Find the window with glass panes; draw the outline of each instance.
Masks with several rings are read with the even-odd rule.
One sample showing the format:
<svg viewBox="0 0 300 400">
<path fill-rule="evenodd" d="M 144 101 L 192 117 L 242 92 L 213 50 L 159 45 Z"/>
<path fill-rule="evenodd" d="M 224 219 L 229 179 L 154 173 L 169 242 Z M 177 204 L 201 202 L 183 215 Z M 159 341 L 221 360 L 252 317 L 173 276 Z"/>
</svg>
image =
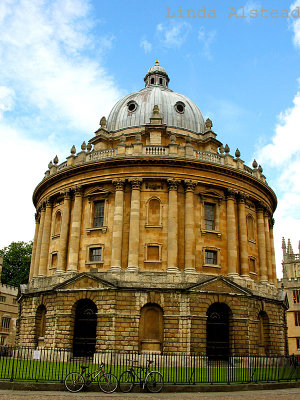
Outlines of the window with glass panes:
<svg viewBox="0 0 300 400">
<path fill-rule="evenodd" d="M 94 221 L 93 226 L 96 227 L 102 227 L 104 224 L 104 200 L 102 200 L 94 203 Z"/>
<path fill-rule="evenodd" d="M 90 249 L 90 261 L 93 262 L 98 262 L 102 261 L 102 247 L 95 247 Z"/>
<path fill-rule="evenodd" d="M 217 251 L 209 250 L 205 250 L 205 264 L 217 264 Z"/>
<path fill-rule="evenodd" d="M 2 329 L 4 330 L 8 330 L 10 326 L 10 322 L 11 318 L 7 317 L 3 317 L 2 320 Z"/>
<path fill-rule="evenodd" d="M 214 230 L 215 228 L 215 204 L 209 203 L 204 203 L 204 215 L 205 225 L 205 229 L 210 230 Z"/>
<path fill-rule="evenodd" d="M 297 312 L 294 312 L 295 326 L 300 326 L 300 313 L 299 311 L 295 311 Z"/>
<path fill-rule="evenodd" d="M 293 303 L 300 303 L 300 291 L 298 290 L 293 290 Z"/>
</svg>

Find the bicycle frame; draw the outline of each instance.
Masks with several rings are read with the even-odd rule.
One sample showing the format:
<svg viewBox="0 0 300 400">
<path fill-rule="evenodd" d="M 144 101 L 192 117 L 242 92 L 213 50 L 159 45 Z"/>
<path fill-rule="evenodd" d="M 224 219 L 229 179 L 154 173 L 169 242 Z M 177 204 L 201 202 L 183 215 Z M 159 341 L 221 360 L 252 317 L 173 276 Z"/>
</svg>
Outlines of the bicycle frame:
<svg viewBox="0 0 300 400">
<path fill-rule="evenodd" d="M 146 384 L 147 377 L 150 371 L 150 365 L 146 366 L 148 367 L 139 367 L 131 366 L 131 368 L 127 371 L 130 371 L 134 377 L 136 377 L 138 382 L 139 382 L 143 390 L 145 388 L 145 384 Z M 140 378 L 136 370 L 138 370 L 142 372 L 143 374 L 143 379 Z"/>
<path fill-rule="evenodd" d="M 101 374 L 105 376 L 105 373 L 103 369 L 103 365 L 101 364 L 99 369 L 96 370 L 89 373 L 86 372 L 86 368 L 82 373 L 82 374 L 85 379 L 85 386 L 87 386 L 89 385 Z M 89 377 L 91 377 L 91 380 L 88 380 Z"/>
</svg>

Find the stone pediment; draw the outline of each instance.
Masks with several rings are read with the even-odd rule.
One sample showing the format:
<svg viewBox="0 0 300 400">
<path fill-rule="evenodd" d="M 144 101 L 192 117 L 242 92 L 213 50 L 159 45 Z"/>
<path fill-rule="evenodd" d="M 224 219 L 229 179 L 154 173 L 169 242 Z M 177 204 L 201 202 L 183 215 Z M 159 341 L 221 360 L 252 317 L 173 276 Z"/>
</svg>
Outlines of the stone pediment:
<svg viewBox="0 0 300 400">
<path fill-rule="evenodd" d="M 187 290 L 194 292 L 207 292 L 212 293 L 233 294 L 247 296 L 253 295 L 251 291 L 233 282 L 229 279 L 224 277 L 215 277 L 192 286 Z"/>
<path fill-rule="evenodd" d="M 76 276 L 71 278 L 64 282 L 57 285 L 54 289 L 55 290 L 63 291 L 64 290 L 68 290 L 89 289 L 111 289 L 116 288 L 116 286 L 109 282 L 94 276 L 92 274 L 86 273 L 81 273 Z"/>
</svg>

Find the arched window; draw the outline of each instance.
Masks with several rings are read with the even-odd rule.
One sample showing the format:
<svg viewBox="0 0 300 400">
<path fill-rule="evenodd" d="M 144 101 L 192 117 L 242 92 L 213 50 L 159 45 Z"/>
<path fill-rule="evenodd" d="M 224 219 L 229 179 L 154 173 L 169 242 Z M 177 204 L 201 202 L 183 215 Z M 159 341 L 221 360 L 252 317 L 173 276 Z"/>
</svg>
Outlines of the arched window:
<svg viewBox="0 0 300 400">
<path fill-rule="evenodd" d="M 53 235 L 56 236 L 60 235 L 61 227 L 61 212 L 59 211 L 57 211 L 55 215 L 54 228 Z"/>
<path fill-rule="evenodd" d="M 46 313 L 47 311 L 45 305 L 42 304 L 37 308 L 35 326 L 35 332 L 36 346 L 39 347 L 43 347 L 46 330 Z"/>
<path fill-rule="evenodd" d="M 247 236 L 249 241 L 254 241 L 255 239 L 255 224 L 254 219 L 252 215 L 248 214 L 247 217 Z"/>
<path fill-rule="evenodd" d="M 92 300 L 88 299 L 82 299 L 77 302 L 76 306 L 75 315 L 74 333 L 73 344 L 73 356 L 90 356 L 95 353 L 96 339 L 97 313 L 97 308 L 95 304 Z"/>
<path fill-rule="evenodd" d="M 147 208 L 147 225 L 152 226 L 161 226 L 161 203 L 159 199 L 157 198 L 152 198 L 148 201 Z"/>
<path fill-rule="evenodd" d="M 145 352 L 149 351 L 154 352 L 162 352 L 163 348 L 163 312 L 161 308 L 155 304 L 150 303 L 146 305 L 141 309 L 140 325 L 139 330 L 139 343 L 140 351 Z"/>
<path fill-rule="evenodd" d="M 216 359 L 228 359 L 230 351 L 229 336 L 230 332 L 229 325 L 229 319 L 231 311 L 227 305 L 223 303 L 214 303 L 208 308 L 207 313 L 207 325 L 206 329 L 207 333 L 207 341 L 206 346 L 207 352 L 207 356 Z"/>
<path fill-rule="evenodd" d="M 258 346 L 258 351 L 259 355 L 263 355 L 267 356 L 269 353 L 270 338 L 269 327 L 269 319 L 267 314 L 263 311 L 261 311 L 258 316 L 258 342 L 257 340 Z"/>
</svg>

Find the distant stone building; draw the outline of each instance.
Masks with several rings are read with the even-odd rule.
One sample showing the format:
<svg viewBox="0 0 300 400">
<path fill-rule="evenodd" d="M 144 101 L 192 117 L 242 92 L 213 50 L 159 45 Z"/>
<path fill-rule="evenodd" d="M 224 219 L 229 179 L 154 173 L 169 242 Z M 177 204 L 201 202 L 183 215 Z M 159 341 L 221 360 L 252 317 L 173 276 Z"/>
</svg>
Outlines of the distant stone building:
<svg viewBox="0 0 300 400">
<path fill-rule="evenodd" d="M 77 152 L 74 145 L 67 160 L 59 164 L 57 157 L 49 164 L 44 178 L 35 189 L 33 199 L 36 210 L 36 224 L 29 284 L 20 299 L 19 343 L 32 346 L 65 348 L 75 355 L 112 350 L 201 353 L 209 355 L 248 354 L 284 354 L 286 347 L 286 304 L 277 283 L 273 237 L 273 215 L 277 200 L 255 160 L 251 168 L 244 164 L 237 149 L 234 156 L 230 155 L 230 149 L 217 140 L 211 120 L 204 120 L 201 111 L 190 99 L 169 89 L 169 75 L 157 62 L 145 73 L 145 88 L 118 101 L 107 118 L 103 117 L 94 137 Z"/>
<path fill-rule="evenodd" d="M 15 345 L 16 329 L 16 323 L 18 316 L 18 304 L 17 302 L 18 288 L 11 286 L 3 284 L 1 282 L 2 265 L 3 261 L 2 257 L 0 257 L 0 346 L 9 345 Z"/>
<path fill-rule="evenodd" d="M 289 308 L 287 312 L 288 344 L 289 354 L 300 354 L 300 243 L 299 241 L 298 249 L 299 253 L 294 253 L 291 243 L 289 238 L 287 245 L 284 237 L 282 241 L 283 259 L 282 263 L 283 277 L 280 281 L 279 279 L 279 284 L 283 290 L 287 293 Z"/>
</svg>

